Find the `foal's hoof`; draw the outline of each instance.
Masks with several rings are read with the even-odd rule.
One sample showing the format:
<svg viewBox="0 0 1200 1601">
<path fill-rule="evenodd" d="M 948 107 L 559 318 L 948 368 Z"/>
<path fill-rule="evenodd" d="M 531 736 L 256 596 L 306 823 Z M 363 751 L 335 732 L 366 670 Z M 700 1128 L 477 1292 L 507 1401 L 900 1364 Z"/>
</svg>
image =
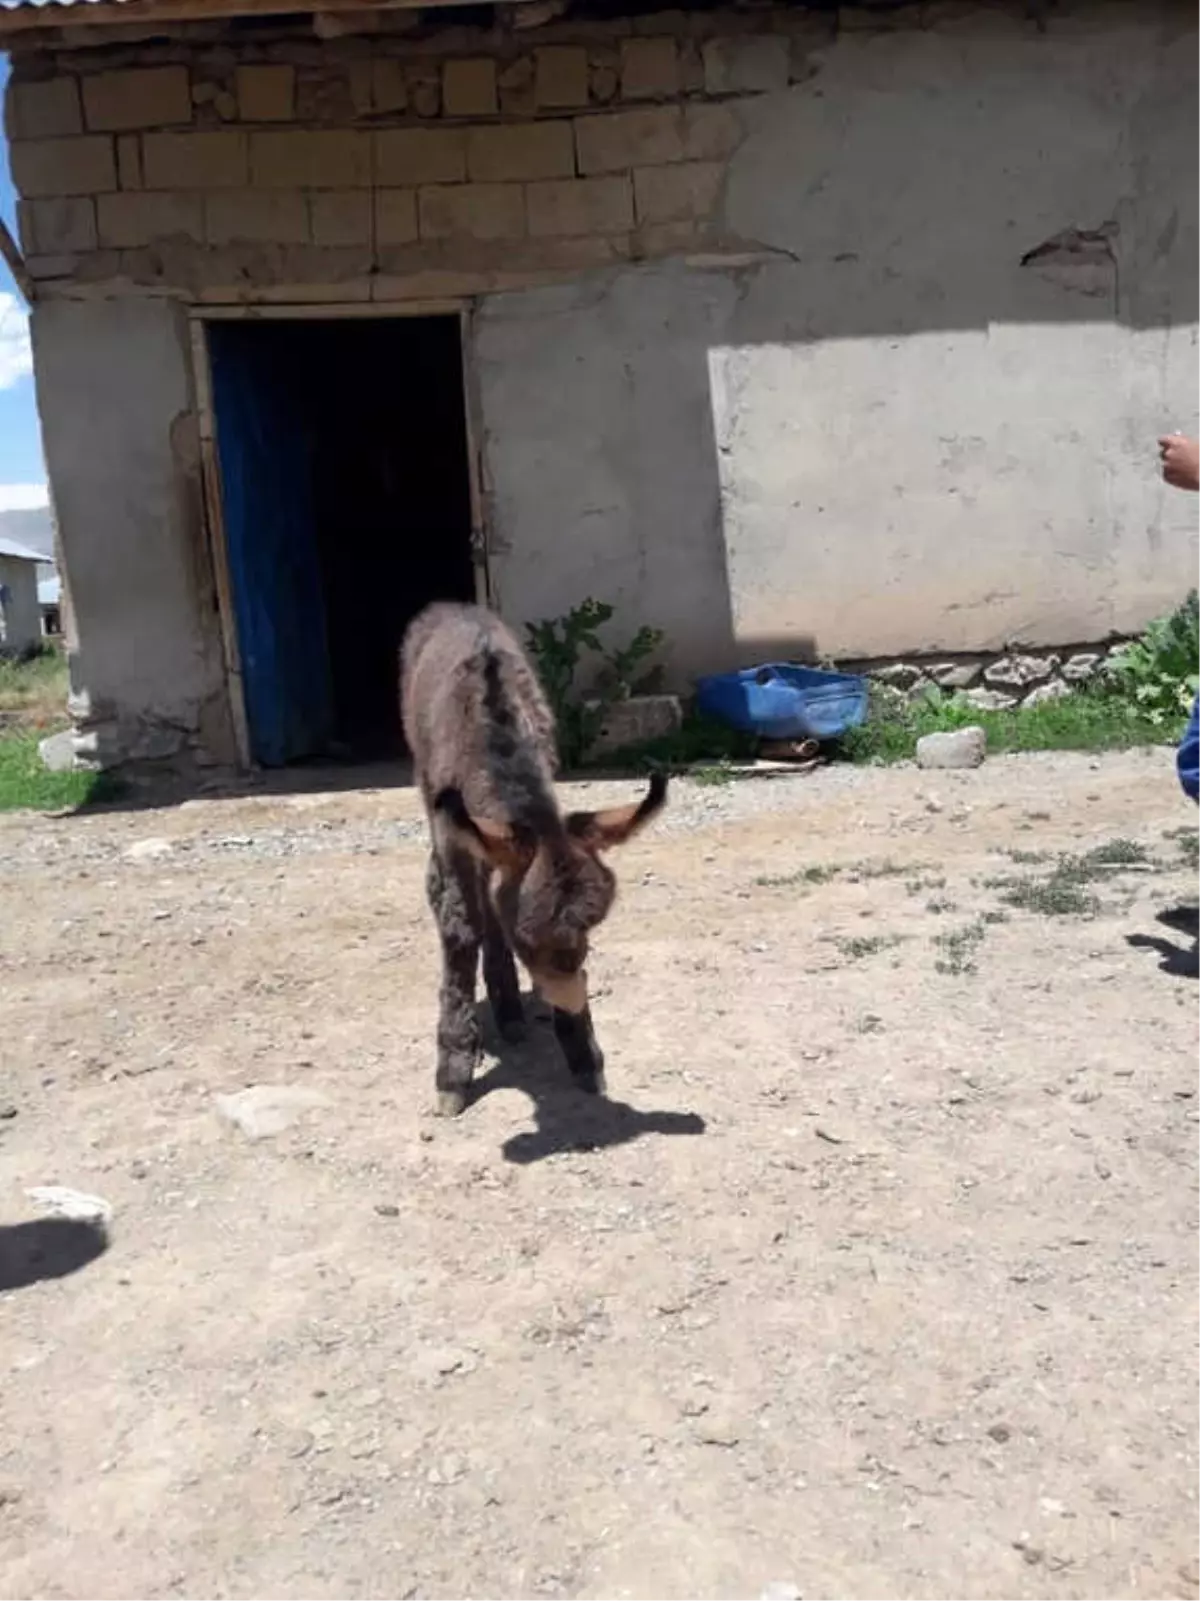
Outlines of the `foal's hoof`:
<svg viewBox="0 0 1200 1601">
<path fill-rule="evenodd" d="M 605 1073 L 602 1069 L 593 1073 L 586 1073 L 575 1075 L 575 1082 L 578 1088 L 584 1093 L 602 1098 L 607 1098 L 607 1090 Z"/>
<path fill-rule="evenodd" d="M 458 1117 L 466 1107 L 467 1099 L 465 1092 L 457 1090 L 439 1091 L 437 1095 L 434 1110 L 436 1116 L 446 1118 Z"/>
</svg>

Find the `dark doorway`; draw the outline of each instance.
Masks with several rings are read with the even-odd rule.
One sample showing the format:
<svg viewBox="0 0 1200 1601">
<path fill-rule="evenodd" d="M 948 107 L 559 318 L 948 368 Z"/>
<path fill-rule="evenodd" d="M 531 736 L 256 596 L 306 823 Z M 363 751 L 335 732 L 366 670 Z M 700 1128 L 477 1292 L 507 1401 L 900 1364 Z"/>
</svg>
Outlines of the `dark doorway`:
<svg viewBox="0 0 1200 1601">
<path fill-rule="evenodd" d="M 404 753 L 398 698 L 398 649 L 409 620 L 434 599 L 471 600 L 475 593 L 468 452 L 459 319 L 451 315 L 435 317 L 240 321 L 210 323 L 209 343 L 226 540 L 252 754 L 264 766 L 327 756 L 362 762 Z"/>
</svg>

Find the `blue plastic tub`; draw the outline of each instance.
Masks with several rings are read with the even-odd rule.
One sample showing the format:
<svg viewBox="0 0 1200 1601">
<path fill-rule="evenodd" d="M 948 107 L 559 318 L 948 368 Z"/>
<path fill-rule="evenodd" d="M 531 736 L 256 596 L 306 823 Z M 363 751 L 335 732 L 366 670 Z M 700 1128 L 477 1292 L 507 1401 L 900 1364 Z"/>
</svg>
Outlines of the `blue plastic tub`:
<svg viewBox="0 0 1200 1601">
<path fill-rule="evenodd" d="M 697 684 L 697 708 L 704 714 L 748 734 L 771 740 L 815 739 L 832 740 L 864 722 L 867 709 L 867 685 L 862 677 L 788 664 L 773 663 L 732 673 L 702 677 Z"/>
</svg>

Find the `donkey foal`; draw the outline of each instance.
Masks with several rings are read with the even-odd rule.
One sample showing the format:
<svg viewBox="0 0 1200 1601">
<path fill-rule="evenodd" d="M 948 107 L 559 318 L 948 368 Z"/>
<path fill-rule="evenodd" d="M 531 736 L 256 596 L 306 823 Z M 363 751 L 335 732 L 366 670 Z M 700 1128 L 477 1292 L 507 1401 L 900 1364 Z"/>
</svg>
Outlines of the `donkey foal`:
<svg viewBox="0 0 1200 1601">
<path fill-rule="evenodd" d="M 604 811 L 561 815 L 552 786 L 557 763 L 554 721 L 535 673 L 513 634 L 494 615 L 480 607 L 438 603 L 419 615 L 408 629 L 402 652 L 403 723 L 430 821 L 432 847 L 426 888 L 438 927 L 443 957 L 436 1073 L 437 1111 L 456 1116 L 464 1108 L 481 1047 L 474 995 L 481 950 L 486 990 L 497 1026 L 508 1040 L 519 1037 L 524 1019 L 514 955 L 527 968 L 537 992 L 552 1006 L 555 1033 L 577 1085 L 592 1093 L 604 1094 L 603 1057 L 592 1030 L 585 967 L 590 934 L 606 917 L 615 899 L 617 880 L 599 853 L 626 841 L 664 806 L 667 780 L 657 774 L 642 801 Z"/>
</svg>

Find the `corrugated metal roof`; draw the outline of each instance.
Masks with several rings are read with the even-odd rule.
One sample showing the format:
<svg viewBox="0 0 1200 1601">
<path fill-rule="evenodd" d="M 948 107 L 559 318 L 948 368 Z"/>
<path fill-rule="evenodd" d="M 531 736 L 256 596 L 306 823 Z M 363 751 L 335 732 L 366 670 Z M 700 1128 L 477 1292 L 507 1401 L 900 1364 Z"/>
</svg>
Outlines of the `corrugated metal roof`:
<svg viewBox="0 0 1200 1601">
<path fill-rule="evenodd" d="M 36 551 L 16 540 L 0 534 L 0 557 L 30 560 L 36 563 L 46 563 L 49 559 L 43 554 Z"/>
</svg>

